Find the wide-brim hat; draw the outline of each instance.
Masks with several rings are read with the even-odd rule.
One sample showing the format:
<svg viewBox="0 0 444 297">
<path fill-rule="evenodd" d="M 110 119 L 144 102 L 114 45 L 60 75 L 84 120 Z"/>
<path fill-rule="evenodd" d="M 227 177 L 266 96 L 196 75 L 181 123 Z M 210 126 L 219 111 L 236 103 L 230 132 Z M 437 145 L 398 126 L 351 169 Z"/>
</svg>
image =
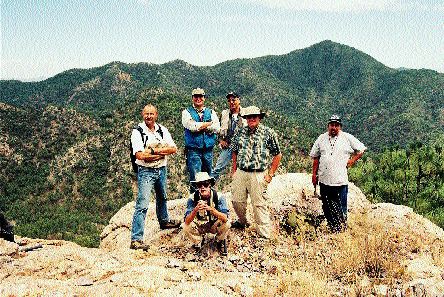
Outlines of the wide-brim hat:
<svg viewBox="0 0 444 297">
<path fill-rule="evenodd" d="M 214 177 L 208 176 L 210 175 L 206 172 L 197 172 L 195 176 L 195 180 L 190 182 L 193 184 L 196 184 L 202 182 L 208 181 L 213 185 L 215 184 L 215 180 Z"/>
<path fill-rule="evenodd" d="M 335 114 L 331 116 L 328 122 L 328 124 L 333 123 L 337 123 L 341 125 L 342 127 L 342 121 L 340 117 L 337 115 Z"/>
<path fill-rule="evenodd" d="M 192 90 L 192 96 L 196 95 L 200 95 L 205 96 L 205 92 L 204 89 L 200 88 L 196 88 Z"/>
<path fill-rule="evenodd" d="M 246 116 L 253 115 L 258 115 L 261 119 L 265 117 L 266 113 L 260 110 L 258 107 L 254 106 L 248 106 L 250 107 L 243 108 L 241 112 L 241 117 L 245 118 Z"/>
</svg>

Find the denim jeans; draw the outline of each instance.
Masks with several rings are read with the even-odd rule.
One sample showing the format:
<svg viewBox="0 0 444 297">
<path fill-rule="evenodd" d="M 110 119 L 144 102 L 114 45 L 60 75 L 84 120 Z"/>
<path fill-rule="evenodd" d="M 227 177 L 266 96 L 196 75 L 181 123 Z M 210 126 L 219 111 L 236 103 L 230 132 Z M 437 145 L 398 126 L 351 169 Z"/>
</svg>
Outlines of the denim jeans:
<svg viewBox="0 0 444 297">
<path fill-rule="evenodd" d="M 163 224 L 169 220 L 167 205 L 166 185 L 167 175 L 167 171 L 166 166 L 158 168 L 150 168 L 142 166 L 139 166 L 138 177 L 138 194 L 133 217 L 131 233 L 131 241 L 139 240 L 143 239 L 144 228 L 146 215 L 152 191 L 155 190 L 156 204 L 156 213 L 159 224 Z"/>
<path fill-rule="evenodd" d="M 212 149 L 194 149 L 186 148 L 186 162 L 187 168 L 189 175 L 189 180 L 190 182 L 195 180 L 195 176 L 197 172 L 207 172 L 211 177 L 212 173 L 213 151 Z M 190 193 L 195 193 L 195 188 L 190 184 Z"/>
<path fill-rule="evenodd" d="M 322 206 L 328 225 L 333 232 L 340 232 L 346 228 L 347 216 L 347 203 L 348 185 L 336 186 L 330 186 L 320 183 L 320 193 L 322 201 Z"/>
<path fill-rule="evenodd" d="M 227 149 L 222 149 L 217 160 L 215 167 L 213 171 L 212 175 L 216 181 L 217 181 L 224 170 L 227 167 L 231 160 L 232 154 L 231 150 L 229 148 Z"/>
</svg>

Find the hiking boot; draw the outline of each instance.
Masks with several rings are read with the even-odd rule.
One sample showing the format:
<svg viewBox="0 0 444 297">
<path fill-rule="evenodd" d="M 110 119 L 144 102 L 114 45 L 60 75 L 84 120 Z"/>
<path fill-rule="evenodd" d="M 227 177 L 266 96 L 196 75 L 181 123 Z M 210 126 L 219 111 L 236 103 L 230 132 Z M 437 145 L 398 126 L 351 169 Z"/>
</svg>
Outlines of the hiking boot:
<svg viewBox="0 0 444 297">
<path fill-rule="evenodd" d="M 131 241 L 130 248 L 130 249 L 139 250 L 147 251 L 149 249 L 149 245 L 140 240 L 136 241 Z"/>
<path fill-rule="evenodd" d="M 170 219 L 172 220 L 165 221 L 167 222 L 160 223 L 160 228 L 161 230 L 168 229 L 179 228 L 182 222 L 178 220 Z"/>
<path fill-rule="evenodd" d="M 225 239 L 223 240 L 221 240 L 217 242 L 217 247 L 219 252 L 221 256 L 227 256 L 227 240 Z"/>
<path fill-rule="evenodd" d="M 237 220 L 238 221 L 236 221 L 231 224 L 231 228 L 240 229 L 244 229 L 249 227 L 251 225 L 247 222 L 246 224 L 243 224 Z"/>
</svg>

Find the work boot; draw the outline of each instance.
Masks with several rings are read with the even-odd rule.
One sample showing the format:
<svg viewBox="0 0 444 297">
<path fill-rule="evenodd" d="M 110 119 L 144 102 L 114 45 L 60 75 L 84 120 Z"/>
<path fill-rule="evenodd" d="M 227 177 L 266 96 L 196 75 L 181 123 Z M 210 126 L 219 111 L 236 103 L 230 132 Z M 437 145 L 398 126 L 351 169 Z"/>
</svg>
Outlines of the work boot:
<svg viewBox="0 0 444 297">
<path fill-rule="evenodd" d="M 249 227 L 251 225 L 247 222 L 246 224 L 243 224 L 237 220 L 231 224 L 231 228 L 240 229 L 244 229 Z"/>
<path fill-rule="evenodd" d="M 130 249 L 139 250 L 147 251 L 149 249 L 149 245 L 145 243 L 141 240 L 136 240 L 138 241 L 131 241 L 130 248 Z"/>
<path fill-rule="evenodd" d="M 227 241 L 228 240 L 224 239 L 217 242 L 217 247 L 220 254 L 220 255 L 225 256 L 227 256 Z"/>
<path fill-rule="evenodd" d="M 165 222 L 161 223 L 160 224 L 160 228 L 161 230 L 168 229 L 179 228 L 182 222 L 178 220 L 171 219 Z"/>
</svg>

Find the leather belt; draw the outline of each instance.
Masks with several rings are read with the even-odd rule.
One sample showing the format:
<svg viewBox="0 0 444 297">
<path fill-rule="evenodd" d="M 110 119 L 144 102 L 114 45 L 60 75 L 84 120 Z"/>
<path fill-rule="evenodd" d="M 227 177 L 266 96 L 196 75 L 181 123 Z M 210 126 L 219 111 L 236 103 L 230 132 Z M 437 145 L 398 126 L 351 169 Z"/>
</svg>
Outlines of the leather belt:
<svg viewBox="0 0 444 297">
<path fill-rule="evenodd" d="M 258 169 L 251 169 L 241 168 L 240 170 L 247 172 L 263 172 L 266 170 Z"/>
</svg>

